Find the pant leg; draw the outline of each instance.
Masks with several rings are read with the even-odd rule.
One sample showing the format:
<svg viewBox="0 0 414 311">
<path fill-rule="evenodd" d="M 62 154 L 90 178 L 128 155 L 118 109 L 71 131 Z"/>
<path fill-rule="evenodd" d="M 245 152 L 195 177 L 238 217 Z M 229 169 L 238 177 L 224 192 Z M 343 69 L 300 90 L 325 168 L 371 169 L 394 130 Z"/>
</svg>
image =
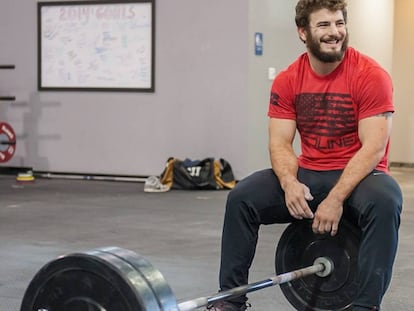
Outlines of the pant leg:
<svg viewBox="0 0 414 311">
<path fill-rule="evenodd" d="M 293 218 L 290 215 L 285 205 L 284 193 L 277 178 L 271 169 L 266 169 L 252 174 L 239 182 L 233 190 L 229 193 L 226 204 L 226 210 L 224 218 L 221 253 L 220 282 L 220 290 L 227 290 L 248 283 L 248 272 L 254 257 L 256 249 L 259 228 L 261 224 L 268 224 L 277 222 L 282 223 L 292 222 Z M 246 296 L 242 296 L 233 300 L 241 303 L 246 301 Z"/>
<path fill-rule="evenodd" d="M 229 194 L 227 199 L 222 238 L 220 276 L 219 277 L 221 291 L 248 284 L 248 272 L 255 254 L 259 228 L 261 224 L 289 223 L 295 220 L 289 213 L 285 203 L 285 195 L 275 174 L 272 169 L 266 169 L 252 174 L 239 182 Z M 324 199 L 339 177 L 341 171 L 319 172 L 298 168 L 298 179 L 305 184 L 310 187 L 314 199 L 307 203 L 314 212 L 319 203 Z M 232 301 L 241 303 L 246 301 L 246 296 L 241 296 Z"/>
<path fill-rule="evenodd" d="M 398 231 L 400 223 L 400 216 L 402 208 L 402 196 L 401 191 L 398 185 L 392 177 L 379 171 L 375 171 L 362 180 L 346 202 L 344 209 L 344 216 L 353 219 L 361 229 L 362 233 L 362 238 L 359 252 L 358 267 L 358 273 L 359 291 L 356 299 L 354 302 L 355 308 L 360 307 L 372 308 L 375 307 L 379 310 L 382 299 L 389 285 L 391 278 L 393 265 L 396 254 L 398 242 Z"/>
</svg>

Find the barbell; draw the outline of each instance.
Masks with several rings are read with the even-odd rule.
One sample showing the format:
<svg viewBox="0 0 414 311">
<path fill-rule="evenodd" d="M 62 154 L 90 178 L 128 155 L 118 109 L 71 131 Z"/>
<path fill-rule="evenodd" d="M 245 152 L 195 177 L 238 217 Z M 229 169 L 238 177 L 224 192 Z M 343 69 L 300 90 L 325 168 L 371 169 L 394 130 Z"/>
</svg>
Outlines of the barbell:
<svg viewBox="0 0 414 311">
<path fill-rule="evenodd" d="M 276 275 L 262 281 L 251 283 L 225 291 L 218 292 L 212 295 L 178 302 L 162 274 L 146 259 L 133 251 L 117 247 L 109 247 L 99 248 L 84 252 L 72 253 L 61 256 L 44 265 L 36 274 L 25 291 L 20 311 L 131 311 L 135 310 L 156 311 L 188 311 L 207 306 L 213 303 L 242 295 L 278 284 L 288 301 L 298 310 L 329 310 L 336 311 L 349 309 L 356 294 L 357 287 L 356 276 L 356 264 L 360 240 L 360 231 L 347 222 L 341 221 L 339 233 L 335 236 L 313 234 L 310 221 L 300 221 L 290 224 L 284 231 L 277 245 L 275 260 Z"/>
<path fill-rule="evenodd" d="M 13 156 L 15 152 L 16 146 L 16 137 L 15 133 L 13 129 L 8 123 L 4 122 L 0 122 L 0 163 L 9 161 Z"/>
</svg>

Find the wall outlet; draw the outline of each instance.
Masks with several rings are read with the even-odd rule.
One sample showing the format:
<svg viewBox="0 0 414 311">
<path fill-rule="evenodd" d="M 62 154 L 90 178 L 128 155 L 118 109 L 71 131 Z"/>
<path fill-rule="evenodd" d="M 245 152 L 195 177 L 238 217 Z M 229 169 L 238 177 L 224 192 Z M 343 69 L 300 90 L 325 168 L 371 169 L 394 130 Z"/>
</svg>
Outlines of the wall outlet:
<svg viewBox="0 0 414 311">
<path fill-rule="evenodd" d="M 268 70 L 268 79 L 270 80 L 274 80 L 274 79 L 276 75 L 276 69 L 273 67 L 269 67 Z"/>
</svg>

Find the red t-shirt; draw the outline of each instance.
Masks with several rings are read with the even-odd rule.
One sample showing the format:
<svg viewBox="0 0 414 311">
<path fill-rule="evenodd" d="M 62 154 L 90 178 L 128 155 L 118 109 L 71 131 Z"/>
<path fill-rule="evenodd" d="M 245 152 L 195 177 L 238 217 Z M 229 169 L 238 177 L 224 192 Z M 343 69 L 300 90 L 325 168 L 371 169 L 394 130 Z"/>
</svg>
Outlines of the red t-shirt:
<svg viewBox="0 0 414 311">
<path fill-rule="evenodd" d="M 375 61 L 352 48 L 348 48 L 340 65 L 331 74 L 324 76 L 319 76 L 311 69 L 307 53 L 303 54 L 285 70 L 278 74 L 272 85 L 268 114 L 269 117 L 295 120 L 301 139 L 302 154 L 298 158 L 300 167 L 316 170 L 328 170 L 343 169 L 355 153 L 360 149 L 361 145 L 358 135 L 358 121 L 377 114 L 387 112 L 394 112 L 392 82 L 390 76 Z M 388 171 L 388 161 L 389 143 L 388 141 L 385 154 L 377 166 L 377 170 Z"/>
</svg>

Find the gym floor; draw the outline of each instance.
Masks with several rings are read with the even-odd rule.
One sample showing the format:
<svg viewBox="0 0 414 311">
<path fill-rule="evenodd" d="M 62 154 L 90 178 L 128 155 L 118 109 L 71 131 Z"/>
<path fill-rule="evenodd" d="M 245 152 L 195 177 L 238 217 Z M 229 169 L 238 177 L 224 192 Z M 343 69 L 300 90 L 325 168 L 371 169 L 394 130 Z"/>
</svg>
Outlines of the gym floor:
<svg viewBox="0 0 414 311">
<path fill-rule="evenodd" d="M 48 262 L 62 254 L 88 250 L 106 246 L 117 246 L 133 250 L 146 258 L 161 271 L 179 301 L 214 294 L 217 290 L 217 278 L 219 266 L 221 230 L 227 191 L 174 191 L 156 194 L 143 192 L 143 183 L 36 178 L 34 183 L 16 183 L 15 176 L 3 175 L 0 179 L 0 311 L 18 311 L 26 288 L 37 271 Z M 394 168 L 391 173 L 399 182 L 404 194 L 405 202 L 400 233 L 400 242 L 392 282 L 383 302 L 382 311 L 414 311 L 414 267 L 412 263 L 414 256 L 414 168 Z M 267 279 L 274 274 L 275 247 L 286 225 L 262 226 L 256 255 L 250 274 L 250 282 Z M 253 311 L 283 311 L 294 310 L 283 295 L 279 287 L 275 286 L 248 294 Z"/>
</svg>

